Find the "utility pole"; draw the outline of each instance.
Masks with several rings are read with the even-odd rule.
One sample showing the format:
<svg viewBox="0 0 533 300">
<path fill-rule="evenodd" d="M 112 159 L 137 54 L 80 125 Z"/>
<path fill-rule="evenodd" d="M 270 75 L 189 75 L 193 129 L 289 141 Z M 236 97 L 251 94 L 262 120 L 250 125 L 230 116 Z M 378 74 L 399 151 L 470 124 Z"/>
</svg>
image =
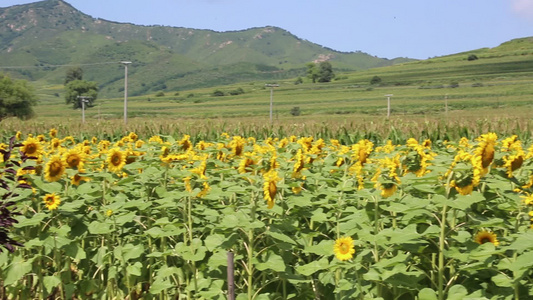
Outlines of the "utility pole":
<svg viewBox="0 0 533 300">
<path fill-rule="evenodd" d="M 394 94 L 388 94 L 384 96 L 387 97 L 387 118 L 391 117 L 390 116 L 390 112 L 391 108 L 390 100 L 393 95 Z"/>
<path fill-rule="evenodd" d="M 132 63 L 131 61 L 121 61 L 120 63 L 124 65 L 125 69 L 125 74 L 124 93 L 124 123 L 126 126 L 127 122 L 127 107 L 128 89 L 128 65 Z"/>
<path fill-rule="evenodd" d="M 89 103 L 92 98 L 93 97 L 85 96 L 77 96 L 77 100 L 78 98 L 80 102 L 82 107 L 82 123 L 85 123 L 85 103 Z"/>
<path fill-rule="evenodd" d="M 265 84 L 266 87 L 270 87 L 270 120 L 271 126 L 273 123 L 273 88 L 275 87 L 279 87 L 279 84 Z"/>
</svg>

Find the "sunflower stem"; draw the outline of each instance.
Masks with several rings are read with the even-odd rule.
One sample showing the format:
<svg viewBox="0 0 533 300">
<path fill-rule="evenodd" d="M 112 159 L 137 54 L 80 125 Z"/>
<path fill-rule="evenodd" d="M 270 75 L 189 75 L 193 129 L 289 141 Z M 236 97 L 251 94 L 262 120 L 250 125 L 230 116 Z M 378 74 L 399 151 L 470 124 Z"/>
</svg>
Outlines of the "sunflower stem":
<svg viewBox="0 0 533 300">
<path fill-rule="evenodd" d="M 439 244 L 438 267 L 438 300 L 444 300 L 444 257 L 445 239 L 446 217 L 447 206 L 445 203 L 442 210 L 440 234 L 439 239 Z"/>
<path fill-rule="evenodd" d="M 248 244 L 247 253 L 248 263 L 247 261 L 248 267 L 248 285 L 247 289 L 248 295 L 248 300 L 252 300 L 254 295 L 253 282 L 253 274 L 254 270 L 253 265 L 253 256 L 254 238 L 254 234 L 253 229 L 248 229 Z M 251 210 L 251 222 L 255 221 L 256 216 L 256 201 L 255 196 L 256 195 L 252 194 L 251 201 L 252 201 Z"/>
</svg>

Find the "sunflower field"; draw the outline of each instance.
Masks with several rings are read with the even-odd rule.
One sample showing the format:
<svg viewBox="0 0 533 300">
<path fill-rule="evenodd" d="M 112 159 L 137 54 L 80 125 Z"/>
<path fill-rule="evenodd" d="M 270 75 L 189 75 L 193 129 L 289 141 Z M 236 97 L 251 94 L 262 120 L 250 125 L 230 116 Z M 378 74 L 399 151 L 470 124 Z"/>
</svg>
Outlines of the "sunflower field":
<svg viewBox="0 0 533 300">
<path fill-rule="evenodd" d="M 352 144 L 309 137 L 257 138 L 220 134 L 217 139 L 193 141 L 187 134 L 178 138 L 156 135 L 142 140 L 134 132 L 114 140 L 95 138 L 78 141 L 70 136 L 60 137 L 54 128 L 49 133 L 35 136 L 19 134 L 0 143 L 0 299 L 235 299 L 274 299 L 530 299 L 533 295 L 533 148 L 515 136 L 500 137 L 490 132 L 473 139 L 450 141 L 409 140 L 401 145 L 386 141 L 380 144 L 364 139 Z"/>
</svg>

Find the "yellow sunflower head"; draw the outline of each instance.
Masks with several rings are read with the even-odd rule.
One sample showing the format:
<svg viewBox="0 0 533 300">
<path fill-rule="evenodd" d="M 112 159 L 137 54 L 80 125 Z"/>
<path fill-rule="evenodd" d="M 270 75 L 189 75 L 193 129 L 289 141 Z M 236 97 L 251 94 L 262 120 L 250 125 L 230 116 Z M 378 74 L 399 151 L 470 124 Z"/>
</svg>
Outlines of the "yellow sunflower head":
<svg viewBox="0 0 533 300">
<path fill-rule="evenodd" d="M 282 179 L 278 177 L 278 175 L 277 171 L 272 170 L 264 174 L 264 179 L 263 190 L 264 198 L 267 202 L 267 205 L 269 209 L 273 208 L 276 194 L 277 192 L 277 182 Z"/>
<path fill-rule="evenodd" d="M 334 249 L 333 250 L 335 255 L 339 260 L 344 261 L 352 259 L 353 255 L 355 251 L 353 243 L 353 239 L 350 237 L 341 237 L 336 240 L 334 245 Z"/>
<path fill-rule="evenodd" d="M 488 133 L 481 136 L 476 140 L 480 142 L 476 151 L 476 155 L 479 155 L 481 158 L 481 162 L 483 169 L 487 169 L 493 161 L 495 152 L 495 147 L 497 140 L 497 135 L 494 133 Z"/>
<path fill-rule="evenodd" d="M 82 181 L 90 181 L 90 178 L 82 175 L 78 173 L 73 176 L 72 176 L 71 180 L 71 184 L 76 186 L 80 185 Z"/>
<path fill-rule="evenodd" d="M 232 140 L 230 141 L 229 145 L 231 148 L 233 155 L 237 156 L 241 156 L 243 153 L 244 147 L 246 143 L 246 139 L 242 137 L 238 136 L 234 136 Z"/>
<path fill-rule="evenodd" d="M 108 169 L 112 172 L 118 172 L 123 168 L 126 163 L 126 153 L 122 151 L 118 148 L 111 148 L 107 154 L 107 163 Z"/>
<path fill-rule="evenodd" d="M 138 137 L 138 135 L 134 132 L 130 132 L 128 136 L 130 140 L 130 141 L 134 142 L 137 141 Z"/>
<path fill-rule="evenodd" d="M 58 133 L 57 129 L 53 128 L 49 130 L 49 135 L 51 138 L 55 138 L 57 137 L 57 133 Z"/>
<path fill-rule="evenodd" d="M 37 157 L 41 154 L 42 150 L 42 146 L 40 141 L 35 138 L 29 137 L 22 143 L 22 147 L 21 150 L 26 156 Z"/>
<path fill-rule="evenodd" d="M 58 181 L 64 173 L 66 168 L 60 156 L 59 155 L 55 155 L 50 158 L 45 167 L 44 172 L 45 179 L 50 182 Z"/>
<path fill-rule="evenodd" d="M 72 148 L 63 154 L 63 158 L 65 163 L 67 167 L 81 169 L 83 166 L 84 161 L 85 157 L 85 153 L 84 153 L 77 148 Z"/>
<path fill-rule="evenodd" d="M 245 156 L 247 157 L 242 158 L 239 164 L 238 168 L 238 172 L 241 174 L 248 172 L 249 172 L 253 169 L 251 168 L 255 163 L 255 161 L 249 156 Z"/>
<path fill-rule="evenodd" d="M 476 235 L 474 239 L 476 243 L 481 244 L 483 244 L 489 242 L 493 244 L 495 245 L 493 246 L 499 246 L 499 242 L 497 238 L 496 234 L 486 230 L 480 230 Z"/>
<path fill-rule="evenodd" d="M 387 198 L 391 196 L 395 193 L 397 189 L 397 185 L 391 182 L 392 183 L 384 183 L 380 184 L 381 194 L 382 198 Z"/>
<path fill-rule="evenodd" d="M 193 147 L 193 146 L 190 140 L 190 136 L 188 135 L 184 135 L 183 138 L 177 143 L 181 146 L 181 150 L 186 151 L 187 151 Z"/>
<path fill-rule="evenodd" d="M 61 201 L 59 196 L 54 193 L 50 194 L 46 194 L 43 198 L 43 201 L 45 205 L 48 210 L 55 210 L 60 205 Z"/>
</svg>

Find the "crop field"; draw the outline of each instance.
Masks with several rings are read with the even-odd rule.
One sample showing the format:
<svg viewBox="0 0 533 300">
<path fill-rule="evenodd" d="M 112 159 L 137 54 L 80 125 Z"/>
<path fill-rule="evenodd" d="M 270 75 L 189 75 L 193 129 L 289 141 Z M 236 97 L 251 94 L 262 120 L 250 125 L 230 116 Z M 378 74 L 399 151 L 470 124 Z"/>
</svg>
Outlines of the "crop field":
<svg viewBox="0 0 533 300">
<path fill-rule="evenodd" d="M 332 83 L 312 83 L 306 78 L 302 84 L 295 84 L 295 79 L 275 81 L 281 86 L 274 88 L 273 101 L 273 113 L 275 121 L 291 118 L 298 122 L 305 118 L 331 118 L 356 119 L 362 117 L 384 117 L 388 114 L 386 94 L 393 94 L 391 101 L 391 116 L 427 115 L 444 118 L 449 114 L 486 108 L 488 114 L 499 114 L 507 109 L 520 107 L 522 111 L 530 108 L 533 91 L 533 60 L 531 54 L 500 57 L 498 53 L 478 54 L 481 58 L 475 61 L 467 61 L 459 55 L 355 72 L 339 73 Z M 164 119 L 173 120 L 216 118 L 223 119 L 269 117 L 270 88 L 264 86 L 266 82 L 250 81 L 232 85 L 181 91 L 162 91 L 158 94 L 128 97 L 128 116 L 132 119 Z M 69 109 L 62 97 L 64 86 L 41 83 L 36 88 L 40 101 L 36 111 L 38 118 L 81 119 L 81 111 Z M 108 99 L 96 99 L 94 107 L 87 109 L 86 118 L 90 120 L 118 119 L 123 118 L 124 98 Z M 369 84 L 374 75 L 382 80 L 377 84 Z M 298 107 L 298 117 L 293 113 L 294 107 Z M 216 90 L 225 96 L 214 96 Z M 238 89 L 243 93 L 235 93 Z"/>
<path fill-rule="evenodd" d="M 533 295 L 533 125 L 533 64 L 530 39 L 521 39 L 496 48 L 473 51 L 480 59 L 467 62 L 467 53 L 357 72 L 337 72 L 337 79 L 329 83 L 296 83 L 296 79 L 267 82 L 250 81 L 231 85 L 129 97 L 127 124 L 123 119 L 124 98 L 99 99 L 85 113 L 86 123 L 81 123 L 81 112 L 64 105 L 62 85 L 34 81 L 39 100 L 31 120 L 4 119 L 0 126 L 0 299 L 233 299 L 311 299 L 530 299 Z M 269 118 L 270 83 L 280 84 L 273 91 L 273 119 Z M 391 93 L 391 117 L 387 117 L 387 97 Z"/>
<path fill-rule="evenodd" d="M 144 138 L 133 132 L 107 139 L 94 137 L 79 140 L 54 128 L 37 135 L 16 134 L 13 138 L 4 137 L 0 165 L 2 190 L 0 277 L 0 299 L 226 299 L 233 291 L 238 299 L 333 299 L 437 299 L 525 299 L 533 296 L 533 194 L 533 145 L 515 135 L 502 136 L 489 132 L 476 137 L 451 140 L 407 139 L 404 143 L 382 142 L 360 139 L 349 143 L 333 138 L 326 139 L 303 136 L 257 138 L 220 133 L 216 138 L 192 141 L 189 135 L 177 137 L 156 135 Z"/>
</svg>

